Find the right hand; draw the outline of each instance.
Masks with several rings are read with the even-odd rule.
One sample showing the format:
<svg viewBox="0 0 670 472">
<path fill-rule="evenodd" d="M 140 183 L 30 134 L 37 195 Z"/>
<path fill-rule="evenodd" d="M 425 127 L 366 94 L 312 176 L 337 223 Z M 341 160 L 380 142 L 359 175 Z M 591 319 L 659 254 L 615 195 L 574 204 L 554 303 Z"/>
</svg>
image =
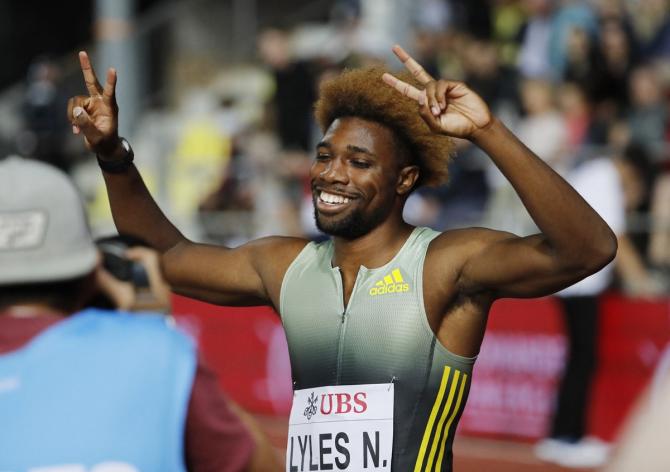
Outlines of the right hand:
<svg viewBox="0 0 670 472">
<path fill-rule="evenodd" d="M 121 147 L 118 132 L 118 108 L 115 95 L 115 89 L 117 77 L 115 69 L 108 68 L 106 82 L 104 89 L 100 84 L 92 67 L 86 51 L 80 51 L 79 55 L 80 65 L 89 96 L 81 95 L 70 98 L 68 102 L 68 118 L 72 125 L 74 134 L 83 134 L 86 147 L 91 151 L 101 156 L 112 159 L 116 151 Z"/>
</svg>

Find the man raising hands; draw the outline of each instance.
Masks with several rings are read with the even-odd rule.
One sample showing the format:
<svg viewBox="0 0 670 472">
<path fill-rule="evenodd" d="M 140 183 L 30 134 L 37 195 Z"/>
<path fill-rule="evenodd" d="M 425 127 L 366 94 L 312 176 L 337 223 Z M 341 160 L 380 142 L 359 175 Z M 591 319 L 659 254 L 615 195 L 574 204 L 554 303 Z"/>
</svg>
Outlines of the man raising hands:
<svg viewBox="0 0 670 472">
<path fill-rule="evenodd" d="M 550 294 L 599 270 L 615 256 L 616 237 L 592 208 L 558 175 L 528 149 L 490 113 L 485 103 L 462 83 L 434 79 L 398 45 L 393 49 L 410 73 L 401 80 L 377 68 L 349 71 L 322 85 L 315 116 L 324 131 L 310 173 L 316 223 L 331 238 L 319 245 L 299 238 L 272 237 L 260 239 L 234 249 L 190 242 L 169 222 L 152 199 L 133 163 L 131 146 L 117 134 L 117 110 L 114 99 L 116 72 L 110 69 L 104 89 L 99 84 L 84 52 L 79 55 L 89 96 L 72 98 L 69 108 L 74 131 L 83 133 L 89 149 L 97 153 L 107 186 L 114 219 L 119 232 L 139 236 L 159 250 L 167 280 L 177 291 L 206 301 L 226 305 L 270 304 L 281 315 L 289 346 L 295 395 L 287 453 L 287 470 L 298 470 L 298 464 L 310 461 L 360 471 L 369 460 L 382 470 L 451 471 L 453 434 L 467 398 L 473 363 L 479 350 L 490 305 L 499 297 L 532 297 Z M 417 186 L 445 183 L 452 137 L 468 139 L 485 151 L 513 185 L 542 233 L 524 238 L 478 227 L 440 233 L 410 226 L 401 217 L 406 199 Z M 392 418 L 386 423 L 365 415 L 372 401 L 381 408 L 378 418 Z M 336 422 L 320 421 L 333 411 L 345 414 Z"/>
</svg>

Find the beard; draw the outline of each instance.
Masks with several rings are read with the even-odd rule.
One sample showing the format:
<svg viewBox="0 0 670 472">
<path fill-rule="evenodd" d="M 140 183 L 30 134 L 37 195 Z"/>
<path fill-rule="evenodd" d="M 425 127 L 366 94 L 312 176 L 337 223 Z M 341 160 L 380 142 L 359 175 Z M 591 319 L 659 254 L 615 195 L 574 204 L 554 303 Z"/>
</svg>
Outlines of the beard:
<svg viewBox="0 0 670 472">
<path fill-rule="evenodd" d="M 344 238 L 350 240 L 356 239 L 370 232 L 382 223 L 388 216 L 390 209 L 385 209 L 383 205 L 372 210 L 369 214 L 365 214 L 359 209 L 355 209 L 340 219 L 332 220 L 320 216 L 315 204 L 314 206 L 314 216 L 317 228 L 322 232 L 331 236 Z"/>
</svg>

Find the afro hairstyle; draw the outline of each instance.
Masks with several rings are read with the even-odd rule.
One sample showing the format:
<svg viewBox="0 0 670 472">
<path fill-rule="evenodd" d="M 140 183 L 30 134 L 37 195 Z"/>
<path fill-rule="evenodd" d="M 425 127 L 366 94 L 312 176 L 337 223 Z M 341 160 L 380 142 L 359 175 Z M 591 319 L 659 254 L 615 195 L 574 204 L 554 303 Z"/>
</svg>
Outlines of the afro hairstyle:
<svg viewBox="0 0 670 472">
<path fill-rule="evenodd" d="M 386 70 L 379 67 L 372 67 L 345 71 L 337 77 L 323 82 L 320 88 L 319 98 L 315 105 L 315 117 L 323 132 L 337 119 L 343 117 L 356 117 L 379 123 L 389 128 L 409 152 L 411 159 L 420 169 L 420 173 L 417 186 L 436 186 L 446 183 L 448 179 L 448 166 L 453 149 L 453 142 L 450 137 L 432 132 L 419 114 L 417 103 L 386 84 L 382 80 L 382 75 Z M 406 72 L 395 76 L 408 83 L 420 87 L 410 73 Z"/>
</svg>

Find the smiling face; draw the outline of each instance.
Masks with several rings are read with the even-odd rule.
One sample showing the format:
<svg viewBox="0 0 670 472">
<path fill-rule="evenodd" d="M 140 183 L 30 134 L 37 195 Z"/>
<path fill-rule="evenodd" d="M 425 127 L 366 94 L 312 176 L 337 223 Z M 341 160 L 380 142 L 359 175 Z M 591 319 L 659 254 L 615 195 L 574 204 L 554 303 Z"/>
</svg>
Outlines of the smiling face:
<svg viewBox="0 0 670 472">
<path fill-rule="evenodd" d="M 335 120 L 328 129 L 317 147 L 317 154 L 310 173 L 316 223 L 318 228 L 329 235 L 352 239 L 365 235 L 388 219 L 394 211 L 402 211 L 398 202 L 410 191 L 418 173 L 415 166 L 403 167 L 397 142 L 391 130 L 380 124 L 359 118 L 346 117 Z"/>
</svg>

